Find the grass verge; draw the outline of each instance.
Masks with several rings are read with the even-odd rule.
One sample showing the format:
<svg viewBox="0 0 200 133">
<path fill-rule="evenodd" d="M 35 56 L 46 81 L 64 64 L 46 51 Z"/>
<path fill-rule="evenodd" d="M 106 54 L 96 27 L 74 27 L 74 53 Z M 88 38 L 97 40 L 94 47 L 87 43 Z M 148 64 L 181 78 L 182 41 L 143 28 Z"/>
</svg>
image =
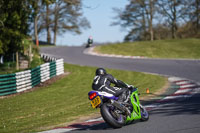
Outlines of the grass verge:
<svg viewBox="0 0 200 133">
<path fill-rule="evenodd" d="M 58 126 L 65 125 L 66 123 L 76 119 L 82 116 L 88 115 L 92 113 L 99 112 L 99 110 L 92 109 L 89 102 L 87 94 L 91 89 L 92 82 L 96 68 L 92 67 L 81 66 L 75 65 L 65 64 L 65 68 L 70 74 L 50 85 L 49 86 L 40 88 L 33 91 L 14 96 L 8 98 L 0 99 L 0 133 L 9 133 L 13 132 L 20 133 L 35 132 Z M 151 88 L 152 93 L 157 90 L 163 86 L 166 82 L 166 78 L 154 75 L 147 74 L 135 72 L 107 69 L 108 73 L 110 73 L 118 79 L 122 80 L 130 84 L 137 85 L 142 96 L 145 91 L 145 88 Z"/>
<path fill-rule="evenodd" d="M 154 58 L 187 58 L 200 59 L 200 39 L 175 39 L 173 40 L 165 40 L 149 41 L 145 41 L 129 43 L 114 44 L 108 45 L 99 46 L 95 48 L 95 51 L 101 53 L 112 54 L 121 55 L 138 56 L 142 56 Z"/>
</svg>

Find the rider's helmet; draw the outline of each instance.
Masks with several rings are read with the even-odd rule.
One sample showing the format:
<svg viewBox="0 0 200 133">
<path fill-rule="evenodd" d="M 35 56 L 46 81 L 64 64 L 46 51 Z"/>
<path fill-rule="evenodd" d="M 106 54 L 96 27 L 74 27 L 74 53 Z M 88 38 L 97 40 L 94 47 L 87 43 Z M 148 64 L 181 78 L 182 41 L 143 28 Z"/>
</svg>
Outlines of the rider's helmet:
<svg viewBox="0 0 200 133">
<path fill-rule="evenodd" d="M 103 68 L 99 68 L 97 69 L 96 70 L 96 75 L 105 75 L 106 74 L 106 70 Z"/>
<path fill-rule="evenodd" d="M 92 40 L 93 39 L 92 36 L 89 36 L 89 39 Z"/>
</svg>

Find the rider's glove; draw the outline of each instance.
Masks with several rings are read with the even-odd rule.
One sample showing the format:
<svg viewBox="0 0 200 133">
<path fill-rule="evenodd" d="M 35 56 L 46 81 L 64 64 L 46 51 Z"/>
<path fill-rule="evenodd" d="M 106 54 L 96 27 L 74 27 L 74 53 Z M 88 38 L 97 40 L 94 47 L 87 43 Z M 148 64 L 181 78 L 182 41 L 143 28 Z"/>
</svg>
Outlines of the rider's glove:
<svg viewBox="0 0 200 133">
<path fill-rule="evenodd" d="M 135 86 L 129 85 L 127 84 L 128 89 L 132 90 L 134 87 Z"/>
</svg>

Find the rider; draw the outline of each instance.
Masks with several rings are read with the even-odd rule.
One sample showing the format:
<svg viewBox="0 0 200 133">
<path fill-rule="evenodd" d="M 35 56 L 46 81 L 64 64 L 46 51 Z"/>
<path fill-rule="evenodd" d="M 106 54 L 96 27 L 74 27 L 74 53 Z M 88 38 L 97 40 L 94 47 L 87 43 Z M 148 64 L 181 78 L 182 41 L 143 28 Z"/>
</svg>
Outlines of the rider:
<svg viewBox="0 0 200 133">
<path fill-rule="evenodd" d="M 93 82 L 92 86 L 93 90 L 103 91 L 114 95 L 115 96 L 119 96 L 119 97 L 118 101 L 125 102 L 128 100 L 127 94 L 129 91 L 127 90 L 131 89 L 132 86 L 130 86 L 121 81 L 114 78 L 111 74 L 107 74 L 106 70 L 103 68 L 99 68 L 97 69 L 96 70 L 96 75 L 93 81 Z M 115 87 L 110 86 L 112 82 L 114 85 L 115 83 Z"/>
<path fill-rule="evenodd" d="M 93 40 L 92 36 L 89 36 L 88 41 L 88 46 L 91 46 L 93 42 Z"/>
</svg>

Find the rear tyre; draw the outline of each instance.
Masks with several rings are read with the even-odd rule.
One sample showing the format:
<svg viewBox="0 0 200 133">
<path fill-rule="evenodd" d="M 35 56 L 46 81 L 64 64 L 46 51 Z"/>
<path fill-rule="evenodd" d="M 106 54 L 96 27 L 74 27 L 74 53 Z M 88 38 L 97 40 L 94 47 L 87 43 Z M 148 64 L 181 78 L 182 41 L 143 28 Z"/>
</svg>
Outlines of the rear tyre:
<svg viewBox="0 0 200 133">
<path fill-rule="evenodd" d="M 104 103 L 101 107 L 101 114 L 106 123 L 110 125 L 111 127 L 116 128 L 121 128 L 125 123 L 124 118 L 122 114 L 115 115 L 113 114 L 117 114 L 113 111 L 115 111 L 113 108 L 113 106 L 107 103 Z"/>
<path fill-rule="evenodd" d="M 140 106 L 141 112 L 141 119 L 139 120 L 143 121 L 147 121 L 149 118 L 149 114 L 145 107 L 144 108 L 141 104 Z"/>
</svg>

